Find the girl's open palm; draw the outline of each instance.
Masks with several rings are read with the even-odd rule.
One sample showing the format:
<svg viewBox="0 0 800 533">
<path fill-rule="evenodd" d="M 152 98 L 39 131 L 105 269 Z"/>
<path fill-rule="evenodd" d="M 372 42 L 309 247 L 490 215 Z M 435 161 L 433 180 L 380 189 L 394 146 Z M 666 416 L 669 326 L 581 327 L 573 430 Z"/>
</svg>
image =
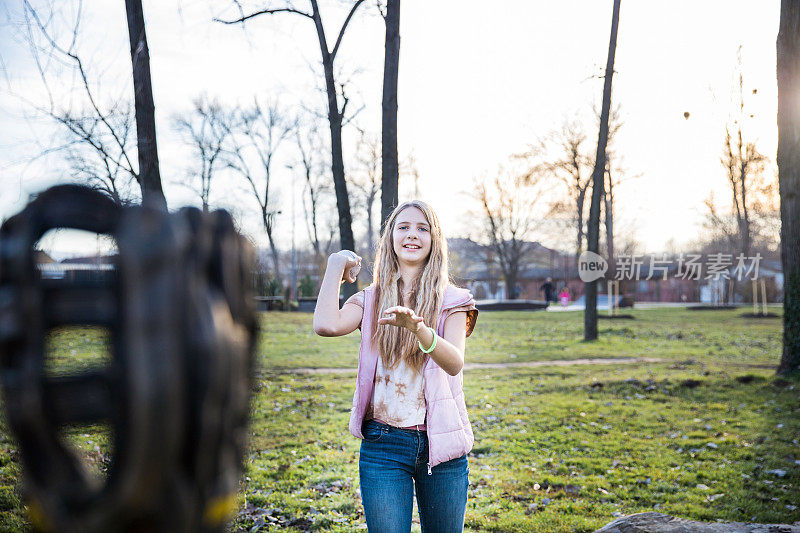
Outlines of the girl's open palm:
<svg viewBox="0 0 800 533">
<path fill-rule="evenodd" d="M 395 306 L 389 308 L 384 311 L 384 316 L 378 319 L 378 324 L 389 325 L 406 328 L 414 334 L 417 330 L 420 323 L 423 322 L 423 318 L 416 315 L 412 309 L 401 306 Z"/>
</svg>

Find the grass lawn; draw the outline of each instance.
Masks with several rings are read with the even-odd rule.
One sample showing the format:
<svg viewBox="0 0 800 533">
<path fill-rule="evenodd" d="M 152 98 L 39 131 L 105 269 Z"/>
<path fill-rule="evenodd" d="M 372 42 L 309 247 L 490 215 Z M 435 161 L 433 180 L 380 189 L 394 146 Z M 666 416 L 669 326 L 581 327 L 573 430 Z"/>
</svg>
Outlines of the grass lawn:
<svg viewBox="0 0 800 533">
<path fill-rule="evenodd" d="M 692 311 L 680 308 L 668 308 L 656 310 L 623 310 L 635 316 L 633 320 L 599 320 L 600 339 L 592 343 L 583 342 L 583 312 L 484 312 L 480 314 L 475 332 L 467 341 L 467 358 L 469 362 L 492 363 L 572 359 L 591 357 L 655 357 L 680 360 L 692 358 L 706 363 L 722 361 L 777 364 L 781 349 L 781 319 L 744 319 L 739 315 L 751 309 L 719 311 Z M 360 335 L 358 331 L 341 338 L 323 338 L 314 334 L 309 314 L 291 313 L 270 313 L 264 315 L 262 340 L 259 347 L 260 363 L 266 369 L 272 370 L 311 367 L 356 368 Z M 781 313 L 781 308 L 772 307 L 770 312 Z"/>
<path fill-rule="evenodd" d="M 748 365 L 776 364 L 780 358 L 781 320 L 739 318 L 740 311 L 633 310 L 635 320 L 600 323 L 600 341 L 582 343 L 583 313 L 483 312 L 467 345 L 468 362 L 513 362 L 594 357 L 660 357 L 663 363 L 469 370 L 465 375 L 467 403 L 477 442 L 470 456 L 470 484 L 466 523 L 468 531 L 592 531 L 621 514 L 654 510 L 690 519 L 794 523 L 800 514 L 800 381 L 775 379 L 773 370 Z M 295 375 L 286 372 L 297 367 L 356 367 L 359 333 L 327 340 L 313 335 L 310 314 L 263 314 L 263 334 L 259 349 L 260 371 L 252 414 L 252 438 L 234 531 L 275 530 L 357 531 L 365 528 L 358 492 L 358 441 L 346 431 L 356 373 Z M 18 455 L 4 428 L 0 428 L 0 531 L 23 531 L 24 515 L 18 492 Z M 96 332 L 72 331 L 63 332 L 53 340 L 55 366 L 66 365 L 64 352 L 79 359 L 88 346 L 97 344 Z M 106 449 L 102 432 L 81 429 L 70 433 L 91 464 Z"/>
</svg>

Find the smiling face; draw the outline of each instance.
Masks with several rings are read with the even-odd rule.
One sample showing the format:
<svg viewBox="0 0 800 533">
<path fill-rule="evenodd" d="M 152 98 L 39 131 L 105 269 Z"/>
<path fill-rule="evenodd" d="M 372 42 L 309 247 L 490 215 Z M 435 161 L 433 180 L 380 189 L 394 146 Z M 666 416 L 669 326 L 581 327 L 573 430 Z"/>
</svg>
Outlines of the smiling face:
<svg viewBox="0 0 800 533">
<path fill-rule="evenodd" d="M 393 249 L 400 262 L 407 265 L 421 266 L 425 263 L 431 251 L 431 227 L 424 213 L 416 207 L 410 206 L 401 211 L 397 216 L 392 233 Z"/>
</svg>

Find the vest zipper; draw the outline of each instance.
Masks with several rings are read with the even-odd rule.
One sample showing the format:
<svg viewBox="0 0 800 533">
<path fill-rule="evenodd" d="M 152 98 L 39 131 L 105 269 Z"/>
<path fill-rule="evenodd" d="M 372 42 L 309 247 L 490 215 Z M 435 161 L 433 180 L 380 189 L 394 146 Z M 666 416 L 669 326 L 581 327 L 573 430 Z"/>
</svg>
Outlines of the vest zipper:
<svg viewBox="0 0 800 533">
<path fill-rule="evenodd" d="M 428 475 L 432 475 L 432 469 L 430 463 L 430 462 L 427 463 L 428 471 Z"/>
</svg>

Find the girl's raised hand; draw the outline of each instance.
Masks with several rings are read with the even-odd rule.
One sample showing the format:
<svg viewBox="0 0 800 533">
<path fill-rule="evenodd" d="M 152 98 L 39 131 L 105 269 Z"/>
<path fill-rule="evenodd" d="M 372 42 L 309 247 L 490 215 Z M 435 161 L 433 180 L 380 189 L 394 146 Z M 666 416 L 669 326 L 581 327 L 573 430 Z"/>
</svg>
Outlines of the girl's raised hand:
<svg viewBox="0 0 800 533">
<path fill-rule="evenodd" d="M 343 279 L 342 281 L 346 281 L 350 283 L 354 283 L 361 268 L 362 258 L 350 250 L 340 250 L 336 255 L 344 257 L 346 261 L 344 266 Z"/>
<path fill-rule="evenodd" d="M 384 311 L 384 316 L 378 319 L 378 324 L 385 325 L 389 325 L 406 328 L 413 333 L 417 332 L 420 325 L 423 321 L 422 317 L 417 316 L 413 310 L 409 308 L 401 306 L 395 306 L 389 308 Z"/>
</svg>

